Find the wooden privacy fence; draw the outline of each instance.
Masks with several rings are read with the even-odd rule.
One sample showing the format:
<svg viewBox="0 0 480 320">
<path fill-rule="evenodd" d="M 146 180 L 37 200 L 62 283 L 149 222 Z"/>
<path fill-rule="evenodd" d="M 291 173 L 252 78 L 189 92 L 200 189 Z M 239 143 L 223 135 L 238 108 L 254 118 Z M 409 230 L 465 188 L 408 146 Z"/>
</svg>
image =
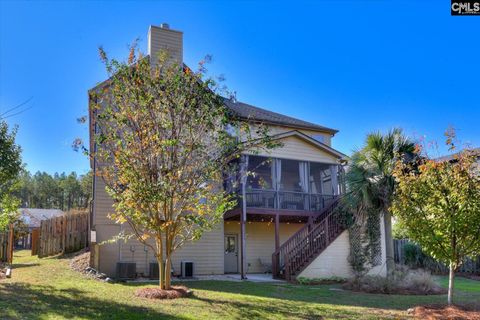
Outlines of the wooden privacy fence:
<svg viewBox="0 0 480 320">
<path fill-rule="evenodd" d="M 407 264 L 413 267 L 418 267 L 430 270 L 432 273 L 443 274 L 447 274 L 449 271 L 449 267 L 445 265 L 424 254 L 421 250 L 421 247 L 407 239 L 394 239 L 394 259 L 396 263 L 403 264 Z M 465 260 L 457 271 L 457 272 L 461 273 L 476 274 L 480 274 L 480 256 L 471 259 L 469 257 Z M 405 248 L 408 244 L 416 247 L 415 253 L 415 257 L 405 257 Z M 416 261 L 409 261 L 414 260 Z"/>
<path fill-rule="evenodd" d="M 75 252 L 88 246 L 88 212 L 80 212 L 78 213 L 72 213 L 42 221 L 40 226 L 39 237 L 38 255 L 40 258 L 55 255 L 61 253 L 66 253 Z"/>
<path fill-rule="evenodd" d="M 38 255 L 39 241 L 40 228 L 33 228 L 31 232 L 31 255 Z"/>
<path fill-rule="evenodd" d="M 0 262 L 5 262 L 7 261 L 8 243 L 8 232 L 2 232 L 4 233 L 0 233 Z"/>
<path fill-rule="evenodd" d="M 405 264 L 405 259 L 404 248 L 407 243 L 410 243 L 410 241 L 406 239 L 394 239 L 394 258 L 395 262 L 401 264 Z"/>
<path fill-rule="evenodd" d="M 0 232 L 0 262 L 3 262 L 12 263 L 13 255 L 13 227 L 11 224 L 9 231 L 5 232 Z"/>
</svg>

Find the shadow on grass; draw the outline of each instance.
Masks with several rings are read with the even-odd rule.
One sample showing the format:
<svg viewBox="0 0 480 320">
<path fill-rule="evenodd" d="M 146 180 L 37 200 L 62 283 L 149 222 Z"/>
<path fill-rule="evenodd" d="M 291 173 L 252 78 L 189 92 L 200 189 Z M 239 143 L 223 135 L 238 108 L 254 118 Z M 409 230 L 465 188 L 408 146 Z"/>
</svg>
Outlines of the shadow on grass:
<svg viewBox="0 0 480 320">
<path fill-rule="evenodd" d="M 313 310 L 306 308 L 293 308 L 289 305 L 284 304 L 260 303 L 256 302 L 252 303 L 236 301 L 223 301 L 216 299 L 212 299 L 193 295 L 191 299 L 197 300 L 210 306 L 227 303 L 235 310 L 235 318 L 242 319 L 257 319 L 266 317 L 268 315 L 273 316 L 271 315 L 279 314 L 283 317 L 290 319 L 325 319 L 321 314 L 329 313 L 321 308 L 317 308 Z M 361 315 L 358 313 L 351 313 L 343 315 L 334 311 L 335 319 L 352 319 Z"/>
<path fill-rule="evenodd" d="M 279 299 L 283 301 L 302 302 L 318 304 L 328 304 L 332 305 L 373 308 L 387 310 L 405 310 L 416 305 L 446 303 L 446 295 L 400 295 L 374 294 L 355 292 L 344 290 L 338 285 L 320 285 L 310 286 L 294 285 L 286 283 L 260 283 L 244 282 L 222 281 L 201 281 L 194 281 L 180 283 L 192 289 L 203 290 L 220 293 L 227 293 L 265 298 Z M 471 292 L 462 292 L 457 290 L 456 295 L 456 300 L 460 303 L 469 303 L 480 299 L 480 294 L 471 295 Z M 123 285 L 135 287 L 149 285 L 153 286 L 153 283 L 126 283 Z M 225 301 L 225 303 L 238 303 L 238 301 Z M 271 308 L 279 307 L 276 303 Z"/>
<path fill-rule="evenodd" d="M 0 319 L 42 319 L 54 317 L 58 317 L 71 318 L 78 317 L 90 319 L 183 319 L 181 318 L 166 314 L 144 307 L 140 307 L 109 301 L 96 299 L 91 297 L 84 291 L 73 288 L 58 290 L 51 286 L 14 283 L 7 283 L 0 286 Z"/>
</svg>

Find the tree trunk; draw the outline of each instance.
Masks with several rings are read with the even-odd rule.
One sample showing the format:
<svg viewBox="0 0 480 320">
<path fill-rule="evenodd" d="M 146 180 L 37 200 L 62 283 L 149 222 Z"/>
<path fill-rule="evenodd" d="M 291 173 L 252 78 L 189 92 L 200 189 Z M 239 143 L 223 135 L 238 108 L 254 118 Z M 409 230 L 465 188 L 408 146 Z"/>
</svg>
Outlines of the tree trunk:
<svg viewBox="0 0 480 320">
<path fill-rule="evenodd" d="M 392 220 L 390 211 L 385 209 L 384 214 L 385 243 L 386 253 L 386 261 L 387 277 L 389 278 L 393 277 L 393 273 L 395 268 L 394 253 L 394 249 L 392 233 Z"/>
<path fill-rule="evenodd" d="M 156 256 L 159 268 L 159 283 L 160 289 L 165 289 L 165 277 L 163 255 L 163 244 L 161 239 L 156 239 L 156 245 L 157 249 Z"/>
<path fill-rule="evenodd" d="M 167 253 L 167 257 L 165 263 L 165 288 L 166 290 L 170 290 L 171 288 L 171 260 L 170 253 Z"/>
<path fill-rule="evenodd" d="M 456 269 L 453 262 L 450 262 L 449 280 L 448 293 L 448 305 L 451 305 L 453 302 L 454 281 L 455 269 Z"/>
<path fill-rule="evenodd" d="M 162 257 L 157 255 L 157 260 L 159 267 L 159 285 L 160 289 L 164 289 L 165 288 L 164 273 L 164 264 L 163 259 Z"/>
</svg>

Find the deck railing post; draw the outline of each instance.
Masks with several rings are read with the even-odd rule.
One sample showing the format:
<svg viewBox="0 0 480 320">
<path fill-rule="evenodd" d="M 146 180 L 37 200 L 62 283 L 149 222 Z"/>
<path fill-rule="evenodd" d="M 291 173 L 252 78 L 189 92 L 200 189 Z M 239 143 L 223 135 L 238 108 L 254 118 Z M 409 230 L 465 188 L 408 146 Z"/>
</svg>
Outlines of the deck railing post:
<svg viewBox="0 0 480 320">
<path fill-rule="evenodd" d="M 327 216 L 324 221 L 325 221 L 325 233 L 326 241 L 326 245 L 328 245 L 330 241 L 329 232 L 329 226 L 328 219 L 329 217 Z"/>
<path fill-rule="evenodd" d="M 288 253 L 286 252 L 284 257 L 285 263 L 284 271 L 285 279 L 288 281 L 290 281 L 290 261 Z"/>
</svg>

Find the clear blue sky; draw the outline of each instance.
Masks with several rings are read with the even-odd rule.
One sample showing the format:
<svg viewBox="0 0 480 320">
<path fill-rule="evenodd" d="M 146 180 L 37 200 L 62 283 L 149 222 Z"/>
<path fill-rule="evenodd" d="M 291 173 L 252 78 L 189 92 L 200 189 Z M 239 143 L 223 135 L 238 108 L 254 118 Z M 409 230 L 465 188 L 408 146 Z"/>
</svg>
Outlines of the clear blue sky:
<svg viewBox="0 0 480 320">
<path fill-rule="evenodd" d="M 206 54 L 213 54 L 212 73 L 225 75 L 228 87 L 236 91 L 239 100 L 340 130 L 333 142 L 334 147 L 347 154 L 360 145 L 366 133 L 398 126 L 404 128 L 408 134 L 442 142 L 444 130 L 450 125 L 456 126 L 461 140 L 480 146 L 480 42 L 479 37 L 480 17 L 450 17 L 450 1 L 384 1 L 266 2 L 170 2 L 138 1 L 0 2 L 0 36 L 1 54 L 0 113 L 31 97 L 30 110 L 9 119 L 9 124 L 19 124 L 18 141 L 24 150 L 23 157 L 29 170 L 86 172 L 89 167 L 88 159 L 70 149 L 71 141 L 78 136 L 87 139 L 87 127 L 76 124 L 76 118 L 87 113 L 87 90 L 106 77 L 97 55 L 97 47 L 102 44 L 113 57 L 127 57 L 126 45 L 138 36 L 142 39 L 141 46 L 145 51 L 148 25 L 169 22 L 172 28 L 184 31 L 184 57 L 186 63 L 193 66 Z"/>
</svg>

